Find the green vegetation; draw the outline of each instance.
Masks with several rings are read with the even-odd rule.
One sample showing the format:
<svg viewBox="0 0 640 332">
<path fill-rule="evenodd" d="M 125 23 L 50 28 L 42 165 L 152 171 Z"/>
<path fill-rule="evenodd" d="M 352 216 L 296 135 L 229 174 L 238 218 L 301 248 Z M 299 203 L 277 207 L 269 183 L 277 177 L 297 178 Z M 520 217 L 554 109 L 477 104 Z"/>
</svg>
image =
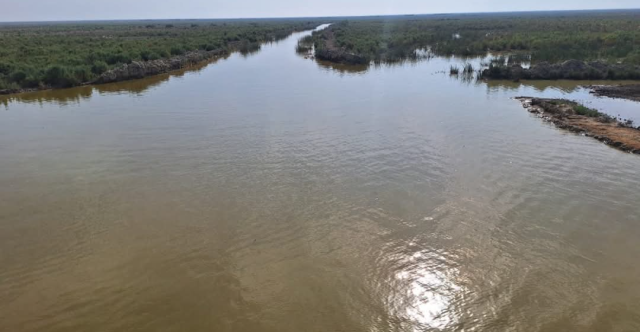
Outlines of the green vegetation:
<svg viewBox="0 0 640 332">
<path fill-rule="evenodd" d="M 571 110 L 577 115 L 587 116 L 588 117 L 599 118 L 606 122 L 610 122 L 616 119 L 595 109 L 587 107 L 581 104 L 574 101 L 563 99 L 534 99 L 531 104 L 540 104 L 544 107 L 547 112 L 558 114 L 564 113 L 567 107 Z"/>
<path fill-rule="evenodd" d="M 296 48 L 296 52 L 301 53 L 308 53 L 312 51 L 313 47 L 313 40 L 312 36 L 306 36 L 298 41 Z"/>
<path fill-rule="evenodd" d="M 468 75 L 473 74 L 474 72 L 474 68 L 472 64 L 467 64 L 464 66 L 463 73 L 463 74 Z"/>
<path fill-rule="evenodd" d="M 390 62 L 419 57 L 416 50 L 428 50 L 437 55 L 477 56 L 488 52 L 513 54 L 508 58 L 502 58 L 502 64 L 514 64 L 527 61 L 537 62 L 558 62 L 571 59 L 584 60 L 603 60 L 615 63 L 640 64 L 640 10 L 618 10 L 611 11 L 556 12 L 442 15 L 351 18 L 333 25 L 326 30 L 314 33 L 316 48 L 337 48 L 347 53 L 354 54 L 375 62 Z"/>
<path fill-rule="evenodd" d="M 576 114 L 591 117 L 598 117 L 602 115 L 603 114 L 598 111 L 579 104 L 577 104 L 573 106 L 573 110 L 574 110 Z"/>
<path fill-rule="evenodd" d="M 577 60 L 568 60 L 560 63 L 552 64 L 545 62 L 533 65 L 529 68 L 523 68 L 520 66 L 511 66 L 491 63 L 487 68 L 479 71 L 478 78 L 505 79 L 519 80 L 522 79 L 547 80 L 563 79 L 582 80 L 636 80 L 640 79 L 640 67 L 632 64 L 627 64 L 609 63 L 602 61 L 585 62 Z"/>
<path fill-rule="evenodd" d="M 106 71 L 117 66 L 135 61 L 147 61 L 181 55 L 191 51 L 206 51 L 221 50 L 247 53 L 260 49 L 260 43 L 284 38 L 295 31 L 312 29 L 324 22 L 316 22 L 305 19 L 257 20 L 195 21 L 136 22 L 66 23 L 41 24 L 37 25 L 15 24 L 0 25 L 0 90 L 10 89 L 52 87 L 69 87 L 91 81 Z"/>
<path fill-rule="evenodd" d="M 350 63 L 390 62 L 436 55 L 478 56 L 491 52 L 498 55 L 484 67 L 483 77 L 516 79 L 537 78 L 549 79 L 562 78 L 582 79 L 587 78 L 631 79 L 640 77 L 640 72 L 630 67 L 640 65 L 640 10 L 607 11 L 439 15 L 372 17 L 344 19 L 300 42 L 296 48 L 298 52 L 309 52 L 315 45 L 316 53 L 331 61 Z M 191 51 L 239 51 L 246 54 L 258 50 L 261 43 L 285 37 L 294 31 L 309 29 L 332 20 L 283 19 L 279 20 L 226 20 L 170 21 L 22 24 L 0 24 L 0 90 L 13 90 L 23 88 L 62 87 L 73 86 L 92 81 L 108 70 L 133 61 L 148 61 L 179 56 Z M 523 63 L 561 62 L 569 59 L 602 61 L 616 66 L 585 66 L 573 68 L 551 67 L 539 72 L 526 71 L 511 73 L 511 66 Z M 451 68 L 452 75 L 461 72 L 470 75 L 474 68 Z"/>
</svg>

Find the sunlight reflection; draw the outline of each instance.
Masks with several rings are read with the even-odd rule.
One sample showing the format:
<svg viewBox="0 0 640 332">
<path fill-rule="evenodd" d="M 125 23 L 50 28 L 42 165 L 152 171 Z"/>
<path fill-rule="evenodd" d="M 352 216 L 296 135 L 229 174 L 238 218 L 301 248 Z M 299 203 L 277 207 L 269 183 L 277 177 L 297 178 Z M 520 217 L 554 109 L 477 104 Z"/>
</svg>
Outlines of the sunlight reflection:
<svg viewBox="0 0 640 332">
<path fill-rule="evenodd" d="M 405 269 L 395 274 L 396 280 L 403 290 L 403 300 L 404 308 L 399 308 L 398 315 L 404 316 L 412 322 L 412 331 L 422 331 L 426 328 L 435 329 L 444 329 L 458 322 L 454 309 L 455 303 L 454 297 L 461 292 L 462 288 L 456 284 L 452 277 L 456 272 L 444 263 L 445 259 L 437 254 L 416 252 L 405 260 Z"/>
</svg>

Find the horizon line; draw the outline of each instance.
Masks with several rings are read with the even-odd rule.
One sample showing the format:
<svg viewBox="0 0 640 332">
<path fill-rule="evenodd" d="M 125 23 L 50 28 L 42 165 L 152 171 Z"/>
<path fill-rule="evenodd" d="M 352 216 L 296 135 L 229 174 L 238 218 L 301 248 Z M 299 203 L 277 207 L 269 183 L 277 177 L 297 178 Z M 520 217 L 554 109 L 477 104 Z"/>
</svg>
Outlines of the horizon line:
<svg viewBox="0 0 640 332">
<path fill-rule="evenodd" d="M 22 21 L 0 21 L 0 24 L 41 23 L 61 23 L 84 22 L 101 22 L 156 21 L 189 21 L 238 20 L 260 20 L 283 19 L 321 19 L 344 18 L 390 17 L 405 16 L 432 16 L 455 15 L 492 14 L 544 13 L 563 12 L 586 12 L 609 11 L 640 11 L 640 7 L 636 8 L 618 8 L 596 9 L 572 9 L 550 10 L 532 10 L 510 11 L 489 11 L 467 12 L 453 12 L 431 13 L 408 13 L 386 14 L 345 15 L 327 16 L 276 16 L 254 17 L 240 17 L 198 18 L 140 18 L 118 19 L 90 19 L 84 20 L 80 19 L 58 20 Z"/>
</svg>

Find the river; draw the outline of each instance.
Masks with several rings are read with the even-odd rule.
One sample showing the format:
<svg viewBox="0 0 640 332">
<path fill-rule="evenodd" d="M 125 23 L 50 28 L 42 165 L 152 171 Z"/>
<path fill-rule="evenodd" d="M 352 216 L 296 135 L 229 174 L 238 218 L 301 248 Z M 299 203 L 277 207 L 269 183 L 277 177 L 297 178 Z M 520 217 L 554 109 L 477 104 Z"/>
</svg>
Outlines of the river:
<svg viewBox="0 0 640 332">
<path fill-rule="evenodd" d="M 593 139 L 561 131 L 529 114 L 513 97 L 521 95 L 566 97 L 640 122 L 640 108 L 633 102 L 594 97 L 573 82 L 485 83 L 448 76 L 449 65 L 464 63 L 460 59 L 442 58 L 355 70 L 321 64 L 294 53 L 297 40 L 309 32 L 304 31 L 246 56 L 238 54 L 185 72 L 108 85 L 0 97 L 0 331 L 281 331 L 640 331 L 640 157 L 613 149 Z"/>
</svg>

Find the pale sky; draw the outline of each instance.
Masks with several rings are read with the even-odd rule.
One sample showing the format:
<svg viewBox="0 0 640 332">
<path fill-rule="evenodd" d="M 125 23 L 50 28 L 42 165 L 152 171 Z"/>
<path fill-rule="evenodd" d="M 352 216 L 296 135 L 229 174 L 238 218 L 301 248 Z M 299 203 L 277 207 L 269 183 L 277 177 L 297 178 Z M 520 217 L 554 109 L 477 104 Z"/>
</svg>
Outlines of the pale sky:
<svg viewBox="0 0 640 332">
<path fill-rule="evenodd" d="M 158 0 L 0 0 L 0 21 L 42 21 L 71 20 L 125 19 L 207 18 L 297 17 L 304 16 L 342 16 L 365 15 L 446 13 L 545 10 L 587 9 L 640 8 L 640 0 L 538 0 L 530 1 L 508 0 L 329 0 L 307 1 L 285 0 L 182 0 L 178 1 Z"/>
</svg>

